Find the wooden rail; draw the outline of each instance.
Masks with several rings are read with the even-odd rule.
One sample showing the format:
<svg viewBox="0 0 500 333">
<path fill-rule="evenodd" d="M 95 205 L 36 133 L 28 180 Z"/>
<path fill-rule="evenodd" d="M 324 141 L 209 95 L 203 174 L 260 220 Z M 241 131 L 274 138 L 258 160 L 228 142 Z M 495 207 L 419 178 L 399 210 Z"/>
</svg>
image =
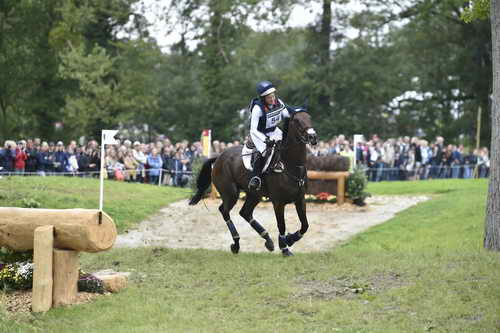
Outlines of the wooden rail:
<svg viewBox="0 0 500 333">
<path fill-rule="evenodd" d="M 342 172 L 320 171 L 316 171 L 308 170 L 307 175 L 308 179 L 315 180 L 337 180 L 337 203 L 340 205 L 345 202 L 345 181 L 347 177 L 348 177 L 350 173 L 346 171 L 347 172 Z"/>
</svg>

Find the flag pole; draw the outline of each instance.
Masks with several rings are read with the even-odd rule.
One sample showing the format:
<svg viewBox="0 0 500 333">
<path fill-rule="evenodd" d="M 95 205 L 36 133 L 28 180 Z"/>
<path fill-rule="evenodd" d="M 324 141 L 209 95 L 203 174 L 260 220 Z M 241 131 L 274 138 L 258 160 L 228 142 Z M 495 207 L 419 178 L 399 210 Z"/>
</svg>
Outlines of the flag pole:
<svg viewBox="0 0 500 333">
<path fill-rule="evenodd" d="M 103 189 L 104 181 L 104 176 L 105 168 L 104 170 L 105 162 L 105 144 L 115 144 L 117 143 L 114 137 L 119 130 L 101 130 L 101 144 L 100 173 L 99 171 L 100 177 L 100 187 L 99 210 L 99 225 L 102 221 L 103 203 L 104 195 Z"/>
<path fill-rule="evenodd" d="M 103 195 L 104 175 L 104 170 L 105 150 L 104 131 L 102 131 L 101 138 L 101 155 L 100 162 L 101 160 L 100 167 L 100 189 L 99 210 L 99 223 L 103 222 L 102 221 L 103 201 Z"/>
</svg>

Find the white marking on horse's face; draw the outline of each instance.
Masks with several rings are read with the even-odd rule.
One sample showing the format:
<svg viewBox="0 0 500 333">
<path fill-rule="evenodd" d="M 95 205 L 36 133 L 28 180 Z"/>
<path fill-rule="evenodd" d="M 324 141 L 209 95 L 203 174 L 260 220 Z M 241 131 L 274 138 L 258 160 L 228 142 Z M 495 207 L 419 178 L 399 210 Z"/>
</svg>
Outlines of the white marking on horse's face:
<svg viewBox="0 0 500 333">
<path fill-rule="evenodd" d="M 307 131 L 307 134 L 312 135 L 316 135 L 316 133 L 314 129 L 313 128 L 309 128 Z"/>
</svg>

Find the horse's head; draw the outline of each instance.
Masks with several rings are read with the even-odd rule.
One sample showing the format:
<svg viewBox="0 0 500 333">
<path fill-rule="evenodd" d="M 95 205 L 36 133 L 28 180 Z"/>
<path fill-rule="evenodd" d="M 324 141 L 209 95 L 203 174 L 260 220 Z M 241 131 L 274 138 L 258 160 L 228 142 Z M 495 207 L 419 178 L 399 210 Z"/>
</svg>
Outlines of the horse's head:
<svg viewBox="0 0 500 333">
<path fill-rule="evenodd" d="M 311 118 L 308 112 L 306 112 L 305 108 L 298 108 L 293 113 L 290 122 L 290 126 L 293 126 L 295 129 L 297 137 L 302 143 L 306 144 L 308 143 L 312 145 L 317 145 L 317 136 L 316 132 L 312 126 Z"/>
</svg>

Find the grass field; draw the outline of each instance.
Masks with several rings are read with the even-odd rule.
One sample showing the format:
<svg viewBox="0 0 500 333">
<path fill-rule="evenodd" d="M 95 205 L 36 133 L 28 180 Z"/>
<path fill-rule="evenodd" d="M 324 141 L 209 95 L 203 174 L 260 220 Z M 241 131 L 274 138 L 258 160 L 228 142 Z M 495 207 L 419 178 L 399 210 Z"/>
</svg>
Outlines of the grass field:
<svg viewBox="0 0 500 333">
<path fill-rule="evenodd" d="M 72 177 L 8 177 L 0 180 L 0 207 L 25 207 L 28 202 L 37 202 L 44 208 L 64 209 L 69 208 L 80 208 L 99 209 L 99 181 L 95 179 Z M 105 181 L 104 190 L 104 210 L 114 219 L 119 232 L 123 232 L 167 204 L 183 198 L 187 198 L 190 191 L 186 189 L 111 181 Z"/>
<path fill-rule="evenodd" d="M 375 195 L 429 194 L 433 199 L 402 212 L 388 222 L 373 228 L 338 247 L 325 253 L 301 254 L 286 259 L 275 253 L 233 255 L 228 251 L 180 250 L 153 248 L 131 249 L 117 249 L 97 254 L 81 254 L 82 267 L 88 271 L 107 268 L 133 272 L 130 286 L 119 294 L 102 297 L 90 304 L 54 309 L 43 315 L 15 315 L 7 318 L 5 311 L 0 311 L 0 332 L 309 332 L 500 332 L 500 254 L 482 250 L 483 225 L 487 187 L 486 180 L 437 180 L 426 182 L 403 182 L 370 184 L 368 191 Z M 106 206 L 115 219 L 126 221 L 123 225 L 131 225 L 137 221 L 137 216 L 127 217 L 138 205 L 146 216 L 161 190 L 167 197 L 162 202 L 187 195 L 141 185 L 117 184 L 109 185 Z M 44 203 L 49 194 L 38 194 L 41 189 L 75 204 L 81 205 L 84 200 L 91 207 L 96 201 L 87 201 L 79 190 L 68 191 L 58 179 L 31 187 L 15 188 L 19 181 L 15 180 L 7 191 L 4 182 L 0 182 L 0 194 L 11 199 L 0 198 L 0 205 L 17 202 L 30 193 Z M 97 182 L 89 180 L 72 181 L 71 185 L 86 187 L 88 196 L 97 197 Z M 127 198 L 125 204 L 112 204 L 111 199 Z M 48 204 L 57 205 L 55 201 L 47 199 Z M 95 195 L 90 195 L 90 188 L 95 189 Z M 307 243 L 307 234 L 302 241 Z"/>
</svg>

